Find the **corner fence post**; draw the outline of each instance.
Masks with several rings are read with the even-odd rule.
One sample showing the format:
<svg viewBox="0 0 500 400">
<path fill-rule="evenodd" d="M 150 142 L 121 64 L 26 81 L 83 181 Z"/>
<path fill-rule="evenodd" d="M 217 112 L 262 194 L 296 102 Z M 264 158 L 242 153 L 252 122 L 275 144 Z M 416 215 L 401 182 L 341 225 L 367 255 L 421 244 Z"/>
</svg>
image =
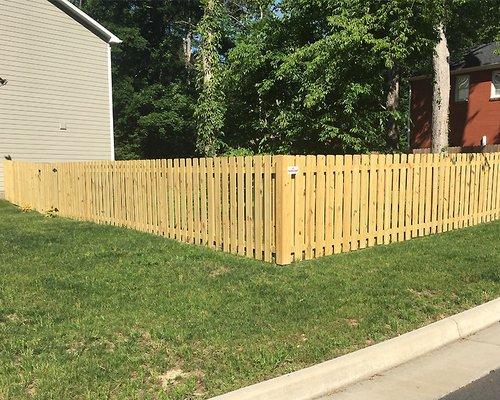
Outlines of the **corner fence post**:
<svg viewBox="0 0 500 400">
<path fill-rule="evenodd" d="M 276 263 L 279 265 L 286 265 L 292 262 L 293 226 L 293 214 L 294 200 L 292 188 L 292 175 L 288 173 L 288 167 L 293 165 L 294 156 L 281 156 L 275 156 L 276 162 Z"/>
</svg>

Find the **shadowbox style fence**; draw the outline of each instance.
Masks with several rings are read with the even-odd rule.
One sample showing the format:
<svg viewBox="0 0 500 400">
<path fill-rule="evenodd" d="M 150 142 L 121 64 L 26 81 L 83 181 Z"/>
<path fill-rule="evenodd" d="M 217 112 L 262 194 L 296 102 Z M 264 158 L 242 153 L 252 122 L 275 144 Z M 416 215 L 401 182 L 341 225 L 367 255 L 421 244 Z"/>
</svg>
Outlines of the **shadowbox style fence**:
<svg viewBox="0 0 500 400">
<path fill-rule="evenodd" d="M 33 163 L 5 160 L 5 191 L 7 200 L 20 206 L 44 212 L 55 211 L 61 216 L 128 227 L 161 235 L 184 242 L 203 245 L 229 252 L 284 265 L 296 260 L 309 259 L 446 231 L 497 219 L 500 214 L 500 153 L 436 155 L 432 154 L 316 156 L 265 156 L 166 160 Z"/>
</svg>

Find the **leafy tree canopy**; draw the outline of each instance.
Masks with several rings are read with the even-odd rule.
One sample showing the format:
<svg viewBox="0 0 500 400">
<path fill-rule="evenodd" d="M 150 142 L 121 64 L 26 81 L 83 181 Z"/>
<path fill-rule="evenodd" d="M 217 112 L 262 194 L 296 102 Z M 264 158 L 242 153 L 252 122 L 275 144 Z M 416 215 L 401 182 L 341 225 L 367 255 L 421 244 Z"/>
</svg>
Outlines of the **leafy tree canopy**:
<svg viewBox="0 0 500 400">
<path fill-rule="evenodd" d="M 408 79 L 412 74 L 431 71 L 432 52 L 437 39 L 437 26 L 444 23 L 452 57 L 459 57 L 470 47 L 495 40 L 499 31 L 499 6 L 497 0 L 148 0 L 83 0 L 84 9 L 125 41 L 113 49 L 114 104 L 117 158 L 138 158 L 187 156 L 210 153 L 248 154 L 265 152 L 278 153 L 329 153 L 404 150 L 405 137 L 400 138 L 400 145 L 387 140 L 387 123 L 394 120 L 404 132 L 408 111 Z M 399 81 L 400 99 L 393 110 L 386 106 L 391 80 L 396 76 Z M 211 74 L 207 80 L 206 60 Z"/>
</svg>

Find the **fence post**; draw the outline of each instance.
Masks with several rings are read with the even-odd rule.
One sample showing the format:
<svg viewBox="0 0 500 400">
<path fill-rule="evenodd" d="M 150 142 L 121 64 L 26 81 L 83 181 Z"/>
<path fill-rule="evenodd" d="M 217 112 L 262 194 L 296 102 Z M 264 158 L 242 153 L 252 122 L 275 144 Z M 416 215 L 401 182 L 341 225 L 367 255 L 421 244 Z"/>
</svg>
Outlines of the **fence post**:
<svg viewBox="0 0 500 400">
<path fill-rule="evenodd" d="M 292 189 L 292 175 L 288 173 L 288 167 L 293 165 L 293 156 L 281 156 L 275 156 L 276 162 L 276 263 L 280 265 L 286 265 L 292 263 L 293 223 L 293 215 L 294 199 Z"/>
</svg>

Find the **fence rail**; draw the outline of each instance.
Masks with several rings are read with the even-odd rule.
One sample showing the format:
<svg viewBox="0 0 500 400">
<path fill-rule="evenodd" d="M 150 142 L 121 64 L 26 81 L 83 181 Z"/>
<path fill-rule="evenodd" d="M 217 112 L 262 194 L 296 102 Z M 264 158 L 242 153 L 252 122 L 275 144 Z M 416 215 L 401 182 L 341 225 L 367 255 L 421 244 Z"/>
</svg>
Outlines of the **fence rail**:
<svg viewBox="0 0 500 400">
<path fill-rule="evenodd" d="M 281 264 L 398 241 L 464 227 L 496 219 L 500 216 L 500 153 L 436 155 L 432 154 L 315 156 L 267 156 L 107 162 L 103 161 L 67 163 L 31 163 L 16 161 L 5 161 L 5 185 L 7 201 L 43 212 L 52 210 L 71 218 L 124 226 L 161 235 L 184 242 L 204 245 L 224 251 Z"/>
</svg>

